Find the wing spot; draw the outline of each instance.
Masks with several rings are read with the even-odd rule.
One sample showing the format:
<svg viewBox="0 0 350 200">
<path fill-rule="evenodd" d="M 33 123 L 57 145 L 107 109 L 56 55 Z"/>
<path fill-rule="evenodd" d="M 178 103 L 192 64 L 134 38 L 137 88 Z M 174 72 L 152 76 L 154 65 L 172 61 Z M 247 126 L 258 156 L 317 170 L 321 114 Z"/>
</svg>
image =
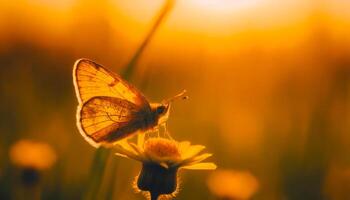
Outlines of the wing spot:
<svg viewBox="0 0 350 200">
<path fill-rule="evenodd" d="M 109 83 L 108 84 L 109 87 L 111 87 L 115 86 L 117 81 L 114 79 L 113 82 Z"/>
</svg>

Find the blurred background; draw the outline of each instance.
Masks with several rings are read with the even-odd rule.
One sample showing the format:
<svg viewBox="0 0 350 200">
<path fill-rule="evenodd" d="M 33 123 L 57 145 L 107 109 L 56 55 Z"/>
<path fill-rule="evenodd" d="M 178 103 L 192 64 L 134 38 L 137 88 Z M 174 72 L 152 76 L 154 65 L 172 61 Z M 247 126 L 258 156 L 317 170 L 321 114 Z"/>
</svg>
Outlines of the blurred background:
<svg viewBox="0 0 350 200">
<path fill-rule="evenodd" d="M 177 199 L 196 199 L 317 200 L 328 199 L 337 200 L 350 199 L 350 103 L 350 2 L 346 0 L 288 0 L 282 1 L 260 0 L 177 0 L 138 61 L 135 73 L 129 81 L 136 86 L 152 101 L 158 102 L 175 94 L 186 88 L 190 100 L 175 102 L 169 122 L 169 129 L 175 139 L 205 145 L 214 155 L 212 159 L 219 167 L 217 171 L 232 175 L 221 175 L 221 179 L 235 179 L 229 184 L 215 184 L 215 172 L 184 172 L 181 177 L 181 189 Z M 83 57 L 91 59 L 118 73 L 122 72 L 149 30 L 164 2 L 160 0 L 96 0 L 2 0 L 0 9 L 0 199 L 42 198 L 47 199 L 79 199 L 84 191 L 89 175 L 95 149 L 82 138 L 75 125 L 76 99 L 72 82 L 72 70 L 75 60 Z M 134 193 L 131 185 L 140 168 L 139 163 L 114 156 L 117 161 L 115 177 L 109 177 L 111 169 L 107 166 L 102 187 L 99 192 L 99 199 L 144 199 L 141 195 Z M 44 154 L 34 161 L 41 171 L 40 175 L 32 172 L 20 173 L 23 159 L 34 158 L 32 148 Z M 37 189 L 26 189 L 26 178 L 39 181 Z M 216 190 L 226 188 L 227 194 L 223 196 Z M 110 180 L 114 181 L 111 194 L 108 190 Z"/>
</svg>

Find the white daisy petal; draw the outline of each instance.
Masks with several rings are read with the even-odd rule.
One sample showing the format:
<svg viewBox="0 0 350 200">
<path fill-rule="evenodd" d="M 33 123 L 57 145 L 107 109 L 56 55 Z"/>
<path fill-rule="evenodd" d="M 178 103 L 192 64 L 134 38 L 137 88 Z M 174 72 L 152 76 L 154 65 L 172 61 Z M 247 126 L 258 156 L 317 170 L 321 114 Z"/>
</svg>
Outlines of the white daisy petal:
<svg viewBox="0 0 350 200">
<path fill-rule="evenodd" d="M 137 145 L 139 148 L 143 148 L 143 146 L 145 139 L 145 133 L 139 133 L 141 134 L 137 134 Z"/>
<path fill-rule="evenodd" d="M 195 170 L 214 170 L 218 167 L 213 163 L 209 162 L 205 163 L 199 163 L 195 164 L 182 167 L 180 167 L 184 169 Z"/>
<path fill-rule="evenodd" d="M 122 157 L 125 157 L 140 161 L 144 161 L 144 159 L 142 155 L 140 154 L 135 153 L 137 152 L 131 151 L 130 151 L 126 149 L 119 145 L 116 145 L 114 148 L 114 149 L 116 152 L 115 154 Z"/>
<path fill-rule="evenodd" d="M 186 151 L 190 146 L 190 142 L 188 141 L 182 141 L 184 142 L 180 142 L 179 145 L 179 152 L 184 153 L 182 152 L 186 152 Z"/>
<path fill-rule="evenodd" d="M 180 165 L 184 166 L 185 165 L 189 165 L 202 162 L 204 160 L 212 156 L 214 154 L 206 153 L 204 154 L 202 154 L 195 157 L 193 157 L 189 159 L 185 160 L 180 163 Z"/>
<path fill-rule="evenodd" d="M 144 163 L 145 162 L 154 163 L 164 167 L 164 168 L 173 167 L 188 169 L 215 169 L 216 165 L 212 163 L 200 163 L 204 160 L 213 155 L 209 153 L 201 153 L 206 147 L 202 145 L 191 145 L 190 141 L 177 142 L 173 140 L 169 140 L 164 138 L 150 138 L 145 141 L 143 136 L 139 135 L 136 143 L 130 142 L 126 140 L 119 142 L 115 147 L 116 155 L 136 160 Z"/>
<path fill-rule="evenodd" d="M 184 153 L 183 151 L 182 158 L 184 160 L 186 160 L 191 158 L 197 155 L 206 148 L 204 147 L 206 146 L 198 145 L 193 145 L 189 147 L 188 148 Z"/>
<path fill-rule="evenodd" d="M 133 147 L 131 148 L 139 154 L 143 154 L 143 152 L 142 148 L 141 148 L 133 143 L 129 143 L 130 147 Z"/>
<path fill-rule="evenodd" d="M 134 150 L 135 149 L 131 147 L 130 143 L 126 140 L 120 140 L 122 141 L 117 141 L 119 142 L 115 145 L 118 146 L 130 152 L 133 152 L 135 154 L 138 152 Z"/>
</svg>

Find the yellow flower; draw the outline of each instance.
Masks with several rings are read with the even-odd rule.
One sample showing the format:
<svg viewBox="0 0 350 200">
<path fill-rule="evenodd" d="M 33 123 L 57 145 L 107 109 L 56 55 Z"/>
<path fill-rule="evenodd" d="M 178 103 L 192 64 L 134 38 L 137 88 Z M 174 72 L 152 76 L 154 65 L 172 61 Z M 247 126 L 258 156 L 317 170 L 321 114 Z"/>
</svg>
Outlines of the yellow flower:
<svg viewBox="0 0 350 200">
<path fill-rule="evenodd" d="M 243 200 L 247 200 L 251 198 L 258 190 L 259 186 L 257 179 L 249 172 L 245 171 L 223 170 L 218 170 L 211 174 L 208 179 L 207 184 L 211 193 L 220 199 L 234 200 L 238 199 Z"/>
<path fill-rule="evenodd" d="M 50 168 L 55 162 L 56 160 L 56 155 L 53 149 L 48 144 L 29 140 L 20 140 L 11 146 L 9 154 L 11 162 L 19 167 L 26 168 L 31 168 L 39 170 L 42 170 Z"/>
<path fill-rule="evenodd" d="M 162 138 L 150 138 L 144 141 L 144 135 L 139 135 L 138 138 L 137 144 L 126 141 L 122 141 L 116 144 L 117 155 L 142 162 L 142 169 L 137 179 L 137 188 L 142 191 L 149 193 L 152 200 L 157 200 L 159 196 L 173 197 L 176 193 L 178 189 L 177 173 L 178 169 L 207 170 L 211 170 L 216 169 L 216 164 L 209 162 L 201 162 L 213 155 L 212 154 L 206 153 L 201 153 L 205 148 L 205 146 L 199 145 L 191 145 L 189 141 L 177 142 L 178 141 Z"/>
<path fill-rule="evenodd" d="M 55 163 L 56 159 L 56 155 L 54 151 L 48 144 L 29 140 L 20 140 L 11 146 L 9 154 L 11 162 L 15 165 L 20 168 L 20 177 L 21 183 L 26 186 L 33 186 L 38 184 L 40 180 L 41 171 L 49 168 Z"/>
</svg>

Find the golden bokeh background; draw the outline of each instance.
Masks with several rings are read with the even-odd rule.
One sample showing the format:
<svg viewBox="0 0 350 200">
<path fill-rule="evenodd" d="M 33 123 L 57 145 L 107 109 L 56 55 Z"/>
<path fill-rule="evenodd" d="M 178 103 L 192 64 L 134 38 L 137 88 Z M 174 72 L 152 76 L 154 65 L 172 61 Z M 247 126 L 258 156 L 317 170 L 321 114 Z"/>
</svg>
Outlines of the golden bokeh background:
<svg viewBox="0 0 350 200">
<path fill-rule="evenodd" d="M 328 199 L 341 200 L 350 198 L 350 98 L 350 2 L 345 0 L 288 0 L 282 1 L 260 0 L 176 0 L 173 8 L 154 36 L 137 63 L 136 72 L 130 81 L 144 92 L 150 101 L 158 102 L 175 94 L 183 89 L 187 89 L 190 100 L 177 102 L 173 105 L 168 127 L 174 138 L 204 145 L 214 154 L 212 159 L 220 169 L 249 172 L 259 182 L 258 190 L 249 198 L 268 200 L 290 199 L 294 200 Z M 95 149 L 82 138 L 75 125 L 75 115 L 77 103 L 72 82 L 72 70 L 75 60 L 83 57 L 91 59 L 119 73 L 129 61 L 147 33 L 164 1 L 160 0 L 99 0 L 4 0 L 0 7 L 0 165 L 0 199 L 11 199 L 21 186 L 17 178 L 18 168 L 10 162 L 10 147 L 18 141 L 28 139 L 47 143 L 56 153 L 56 161 L 51 168 L 45 171 L 41 179 L 42 199 L 80 199 L 88 179 Z M 117 157 L 117 170 L 115 177 L 109 177 L 111 169 L 107 166 L 99 198 L 105 199 L 110 180 L 115 180 L 112 199 L 142 199 L 142 195 L 134 194 L 131 184 L 140 167 L 139 163 Z M 207 186 L 208 176 L 213 172 L 185 172 L 182 177 L 181 191 L 177 199 L 220 199 Z M 226 187 L 218 183 L 217 187 Z"/>
</svg>

